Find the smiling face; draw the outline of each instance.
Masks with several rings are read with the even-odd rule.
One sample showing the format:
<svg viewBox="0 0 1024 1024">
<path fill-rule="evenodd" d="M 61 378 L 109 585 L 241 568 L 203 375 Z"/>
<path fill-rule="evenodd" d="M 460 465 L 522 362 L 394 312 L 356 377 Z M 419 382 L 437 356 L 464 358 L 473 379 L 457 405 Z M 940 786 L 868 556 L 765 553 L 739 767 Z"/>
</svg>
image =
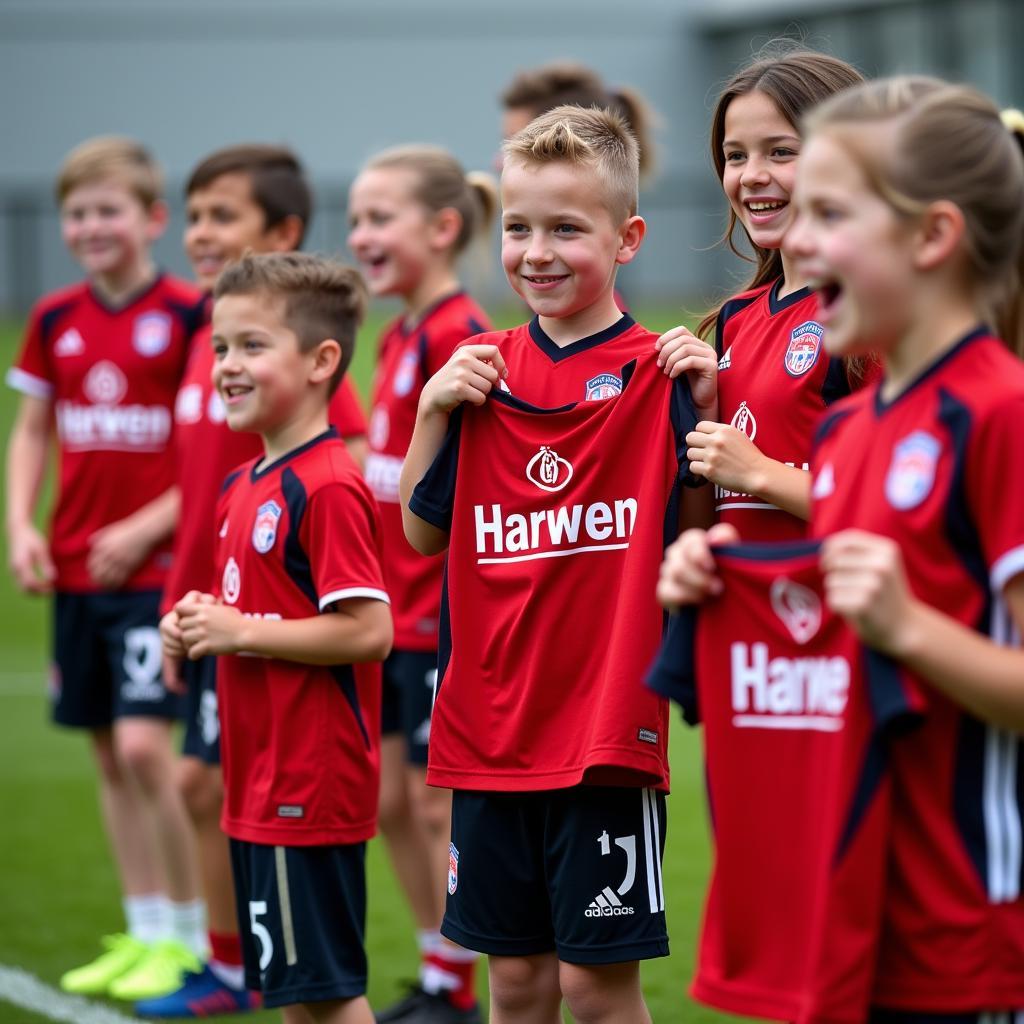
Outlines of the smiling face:
<svg viewBox="0 0 1024 1024">
<path fill-rule="evenodd" d="M 723 188 L 733 211 L 755 245 L 765 249 L 778 249 L 793 218 L 791 199 L 801 142 L 797 130 L 781 113 L 773 100 L 763 92 L 753 91 L 735 97 L 728 106 L 724 120 L 723 155 L 724 159 Z"/>
</svg>

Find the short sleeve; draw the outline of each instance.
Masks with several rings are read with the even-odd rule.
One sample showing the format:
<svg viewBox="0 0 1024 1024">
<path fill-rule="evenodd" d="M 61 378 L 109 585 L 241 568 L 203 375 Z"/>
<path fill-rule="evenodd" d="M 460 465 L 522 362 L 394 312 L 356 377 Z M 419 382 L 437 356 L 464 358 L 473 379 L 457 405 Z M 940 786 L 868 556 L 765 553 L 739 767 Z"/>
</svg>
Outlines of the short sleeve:
<svg viewBox="0 0 1024 1024">
<path fill-rule="evenodd" d="M 26 330 L 21 350 L 15 362 L 7 372 L 6 381 L 11 388 L 23 394 L 40 399 L 49 399 L 53 396 L 55 384 L 52 365 L 47 355 L 41 312 L 37 306 L 32 312 Z"/>
<path fill-rule="evenodd" d="M 450 415 L 447 434 L 433 462 L 422 479 L 416 486 L 409 502 L 409 508 L 411 512 L 438 529 L 450 532 L 452 519 L 462 423 L 462 407 L 460 406 Z"/>
<path fill-rule="evenodd" d="M 350 379 L 345 376 L 329 402 L 329 422 L 335 427 L 342 438 L 351 438 L 364 436 L 367 432 L 367 425 L 365 415 Z"/>
<path fill-rule="evenodd" d="M 440 331 L 423 331 L 419 337 L 420 357 L 425 381 L 443 367 L 458 348 L 480 334 L 486 333 L 486 329 L 470 316 L 465 321 L 457 325 L 451 325 Z"/>
</svg>

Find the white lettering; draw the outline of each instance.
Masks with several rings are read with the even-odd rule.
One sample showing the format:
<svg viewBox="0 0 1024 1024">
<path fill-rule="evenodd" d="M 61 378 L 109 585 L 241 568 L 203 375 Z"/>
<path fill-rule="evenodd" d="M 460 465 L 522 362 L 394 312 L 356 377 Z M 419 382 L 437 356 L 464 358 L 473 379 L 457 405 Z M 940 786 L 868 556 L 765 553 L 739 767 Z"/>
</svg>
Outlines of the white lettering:
<svg viewBox="0 0 1024 1024">
<path fill-rule="evenodd" d="M 570 510 L 563 506 L 547 512 L 547 524 L 552 543 L 557 545 L 563 543 L 563 534 L 566 538 L 568 543 L 575 543 L 578 539 L 581 515 L 583 507 L 579 505 L 573 505 Z"/>
<path fill-rule="evenodd" d="M 501 505 L 496 503 L 491 505 L 491 520 L 485 520 L 484 506 L 474 506 L 476 529 L 477 552 L 481 553 L 487 550 L 487 536 L 493 537 L 493 550 L 499 553 L 503 551 L 503 539 Z"/>
<path fill-rule="evenodd" d="M 171 433 L 172 418 L 171 411 L 165 406 L 119 405 L 83 405 L 73 402 L 63 401 L 56 404 L 56 418 L 59 435 L 67 448 L 78 450 L 121 450 L 160 451 L 165 447 Z"/>
<path fill-rule="evenodd" d="M 612 510 L 605 502 L 598 502 L 589 506 L 586 511 L 585 526 L 588 535 L 599 540 L 606 539 L 612 532 Z"/>
<path fill-rule="evenodd" d="M 365 465 L 365 478 L 367 483 L 377 500 L 382 502 L 395 503 L 399 502 L 399 481 L 403 464 L 403 460 L 394 456 L 377 453 L 370 453 L 367 457 Z"/>
</svg>

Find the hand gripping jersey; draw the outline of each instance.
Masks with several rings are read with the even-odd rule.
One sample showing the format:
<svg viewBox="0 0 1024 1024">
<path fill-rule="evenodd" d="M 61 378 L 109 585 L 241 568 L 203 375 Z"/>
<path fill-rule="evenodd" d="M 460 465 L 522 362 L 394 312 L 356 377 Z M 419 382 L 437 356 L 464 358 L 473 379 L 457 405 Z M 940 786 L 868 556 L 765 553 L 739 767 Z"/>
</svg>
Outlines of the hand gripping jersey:
<svg viewBox="0 0 1024 1024">
<path fill-rule="evenodd" d="M 464 406 L 453 416 L 447 442 L 414 494 L 410 507 L 417 515 L 450 533 L 439 664 L 428 768 L 429 783 L 460 789 L 533 791 L 573 786 L 582 782 L 668 787 L 666 704 L 644 688 L 642 678 L 657 648 L 663 620 L 653 596 L 667 528 L 675 532 L 677 486 L 685 450 L 683 437 L 696 418 L 685 383 L 673 385 L 656 366 L 653 347 L 634 367 L 617 370 L 623 393 L 609 400 L 542 411 L 498 391 L 481 407 Z"/>
<path fill-rule="evenodd" d="M 222 828 L 232 838 L 258 843 L 293 846 L 360 842 L 374 834 L 379 774 L 380 665 L 376 663 L 323 667 L 241 654 L 218 658 L 218 702 L 222 728 L 222 759 L 226 786 Z M 229 477 L 217 507 L 216 567 L 220 599 L 248 616 L 268 618 L 308 618 L 347 598 L 387 599 L 380 568 L 381 540 L 377 507 L 346 448 L 333 429 L 264 468 L 254 459 Z"/>
<path fill-rule="evenodd" d="M 461 292 L 446 297 L 430 309 L 411 330 L 405 326 L 403 317 L 393 322 L 382 335 L 374 381 L 369 437 L 370 449 L 365 468 L 366 479 L 380 506 L 386 546 L 385 577 L 393 605 L 396 650 L 435 652 L 437 645 L 439 608 L 444 556 L 425 557 L 414 550 L 404 536 L 397 484 L 415 425 L 419 396 L 426 381 L 445 364 L 453 352 L 465 339 L 490 329 L 486 315 L 472 299 Z"/>
<path fill-rule="evenodd" d="M 99 589 L 87 571 L 90 536 L 98 530 L 129 515 L 162 494 L 174 484 L 173 461 L 167 457 L 171 443 L 174 397 L 184 370 L 190 338 L 201 317 L 199 290 L 163 274 L 141 293 L 114 310 L 85 282 L 44 297 L 32 310 L 21 354 L 7 375 L 8 384 L 23 393 L 53 403 L 59 452 L 59 486 L 50 524 L 51 552 L 57 568 L 57 589 L 90 593 Z M 170 540 L 156 547 L 120 590 L 156 589 L 162 585 L 170 557 Z"/>
<path fill-rule="evenodd" d="M 850 392 L 843 362 L 828 357 L 822 345 L 823 329 L 817 321 L 817 297 L 808 289 L 801 289 L 781 299 L 776 297 L 782 279 L 739 295 L 725 303 L 719 316 L 716 333 L 716 347 L 719 360 L 718 387 L 719 419 L 744 433 L 766 456 L 799 468 L 807 469 L 815 423 L 828 404 Z M 732 492 L 715 485 L 715 507 L 719 520 L 735 525 L 743 541 L 796 540 L 807 535 L 807 523 L 754 495 Z"/>
<path fill-rule="evenodd" d="M 996 340 L 981 329 L 964 338 L 891 402 L 884 402 L 876 385 L 841 403 L 822 423 L 814 452 L 812 533 L 820 537 L 851 526 L 894 538 L 901 546 L 908 582 L 917 597 L 1001 643 L 1016 643 L 1016 633 L 1001 596 L 1004 585 L 1024 568 L 1024 494 L 1015 468 L 1024 465 L 1024 366 Z M 1024 1005 L 1024 902 L 1021 897 L 1022 857 L 1021 793 L 1024 789 L 1019 737 L 981 722 L 937 692 L 929 688 L 926 724 L 893 747 L 894 798 L 889 877 L 874 1002 L 881 1007 L 919 1011 L 966 1012 Z"/>
<path fill-rule="evenodd" d="M 262 455 L 262 443 L 259 434 L 233 431 L 227 426 L 224 406 L 212 383 L 214 360 L 210 327 L 207 323 L 194 337 L 184 377 L 175 402 L 175 428 L 176 480 L 182 492 L 181 514 L 174 540 L 174 556 L 164 589 L 161 611 L 166 612 L 189 590 L 209 591 L 213 584 L 213 521 L 217 499 L 226 476 L 242 463 Z M 366 422 L 348 378 L 344 377 L 328 408 L 330 421 L 342 438 L 366 434 Z"/>
<path fill-rule="evenodd" d="M 715 560 L 724 593 L 675 617 L 649 683 L 656 692 L 680 702 L 688 721 L 703 723 L 707 784 L 715 851 L 692 995 L 699 1000 L 734 1013 L 815 1024 L 864 1021 L 871 995 L 887 845 L 889 789 L 885 763 L 889 736 L 914 721 L 920 701 L 890 661 L 862 650 L 854 633 L 824 605 L 816 543 L 743 545 L 715 549 Z"/>
</svg>

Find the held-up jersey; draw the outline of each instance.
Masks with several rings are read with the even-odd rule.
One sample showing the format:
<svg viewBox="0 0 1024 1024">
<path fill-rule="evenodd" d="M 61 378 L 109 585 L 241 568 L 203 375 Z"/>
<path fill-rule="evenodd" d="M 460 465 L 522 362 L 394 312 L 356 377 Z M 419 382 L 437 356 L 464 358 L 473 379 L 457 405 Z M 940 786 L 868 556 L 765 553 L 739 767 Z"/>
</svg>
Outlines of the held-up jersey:
<svg viewBox="0 0 1024 1024">
<path fill-rule="evenodd" d="M 221 827 L 230 837 L 257 843 L 301 846 L 361 842 L 374 834 L 379 776 L 380 665 L 376 663 L 324 667 L 242 654 L 218 657 L 218 702 L 222 728 L 221 746 L 226 788 Z M 380 524 L 375 502 L 334 428 L 265 467 L 254 459 L 229 477 L 217 507 L 216 572 L 222 601 L 251 617 L 292 619 L 330 613 L 333 604 L 358 597 L 388 601 L 382 578 Z"/>
<path fill-rule="evenodd" d="M 1024 492 L 1017 484 L 1017 467 L 1024 465 L 1024 366 L 982 328 L 962 339 L 891 402 L 884 402 L 876 385 L 838 405 L 820 425 L 813 461 L 811 532 L 819 538 L 851 526 L 898 540 L 910 587 L 918 598 L 1000 643 L 1017 643 L 1017 634 L 1001 596 L 1005 585 L 1024 569 Z M 920 1011 L 962 1012 L 1024 1006 L 1024 902 L 1021 897 L 1023 761 L 1018 736 L 983 723 L 928 686 L 928 710 L 924 726 L 892 747 L 894 794 L 889 876 L 874 1002 L 882 1007 Z"/>
<path fill-rule="evenodd" d="M 185 367 L 190 337 L 201 320 L 200 291 L 182 281 L 161 273 L 146 289 L 118 308 L 109 307 L 87 282 L 45 296 L 32 311 L 21 352 L 6 381 L 19 392 L 53 403 L 59 452 L 59 486 L 49 530 L 51 551 L 57 570 L 57 589 L 90 593 L 99 589 L 86 570 L 90 536 L 102 527 L 124 518 L 164 493 L 174 482 L 173 464 L 169 456 L 174 398 Z M 156 548 L 119 590 L 160 588 L 170 559 L 170 539 Z"/>
<path fill-rule="evenodd" d="M 723 305 L 716 328 L 716 348 L 719 359 L 718 385 L 719 419 L 744 433 L 765 456 L 806 470 L 815 425 L 824 408 L 850 391 L 842 360 L 828 358 L 822 343 L 823 329 L 817 321 L 817 295 L 805 288 L 778 299 L 780 280 L 736 296 Z M 754 495 L 731 492 L 714 484 L 716 517 L 735 526 L 744 541 L 796 540 L 807 535 L 807 523 Z"/>
<path fill-rule="evenodd" d="M 460 789 L 533 791 L 573 786 L 580 783 L 668 786 L 666 703 L 644 688 L 642 678 L 660 640 L 662 617 L 653 595 L 667 530 L 674 534 L 684 435 L 696 419 L 686 382 L 673 383 L 657 368 L 653 349 L 617 374 L 624 390 L 615 398 L 544 411 L 497 391 L 482 407 L 463 406 L 453 414 L 446 442 L 409 503 L 413 513 L 450 533 L 439 659 L 439 680 L 432 722 L 428 783 Z"/>
<path fill-rule="evenodd" d="M 714 556 L 724 593 L 674 617 L 648 685 L 680 702 L 688 720 L 702 722 L 707 784 L 715 847 L 714 868 L 706 900 L 697 969 L 691 992 L 698 1000 L 731 1012 L 788 1021 L 855 1024 L 867 1018 L 884 885 L 889 799 L 886 752 L 890 735 L 917 722 L 921 698 L 892 662 L 862 649 L 851 629 L 825 607 L 817 543 L 799 542 L 718 547 Z"/>
<path fill-rule="evenodd" d="M 413 434 L 420 393 L 426 381 L 446 363 L 455 349 L 468 338 L 489 330 L 489 322 L 483 310 L 464 292 L 449 295 L 431 308 L 413 328 L 407 328 L 403 318 L 396 319 L 382 334 L 373 385 L 369 437 L 370 450 L 364 474 L 380 506 L 386 546 L 385 577 L 393 605 L 396 650 L 436 651 L 443 564 L 443 556 L 426 557 L 415 551 L 404 537 L 398 491 L 401 468 Z"/>
<path fill-rule="evenodd" d="M 239 465 L 262 454 L 262 442 L 258 434 L 231 430 L 226 424 L 223 403 L 212 384 L 214 360 L 210 327 L 207 323 L 195 336 L 182 382 L 175 401 L 175 430 L 176 480 L 182 492 L 182 506 L 174 543 L 173 558 L 164 588 L 161 610 L 166 613 L 189 590 L 209 591 L 212 585 L 214 511 L 224 478 Z M 332 398 L 329 408 L 330 421 L 343 438 L 366 435 L 366 422 L 349 380 L 345 376 Z"/>
</svg>

